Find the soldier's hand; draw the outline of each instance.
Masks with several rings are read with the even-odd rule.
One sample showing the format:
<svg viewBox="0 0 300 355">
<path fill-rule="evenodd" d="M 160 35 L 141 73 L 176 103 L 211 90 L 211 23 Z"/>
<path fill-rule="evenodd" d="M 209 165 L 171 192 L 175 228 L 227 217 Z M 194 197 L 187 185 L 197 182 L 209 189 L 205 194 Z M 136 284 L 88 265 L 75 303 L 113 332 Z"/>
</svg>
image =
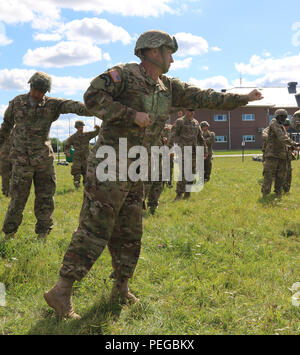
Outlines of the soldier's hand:
<svg viewBox="0 0 300 355">
<path fill-rule="evenodd" d="M 163 137 L 163 144 L 166 144 L 168 140 L 166 137 Z"/>
<path fill-rule="evenodd" d="M 208 157 L 208 154 L 204 154 L 204 159 L 205 161 Z"/>
<path fill-rule="evenodd" d="M 148 127 L 150 124 L 150 119 L 149 115 L 143 112 L 137 112 L 136 115 L 134 122 L 134 123 L 138 125 L 139 127 L 144 128 Z"/>
<path fill-rule="evenodd" d="M 263 97 L 261 92 L 256 89 L 255 89 L 249 93 L 248 96 L 249 102 L 259 100 L 261 100 L 265 97 Z"/>
<path fill-rule="evenodd" d="M 66 153 L 66 156 L 69 157 L 72 155 L 70 153 Z"/>
<path fill-rule="evenodd" d="M 95 125 L 94 128 L 96 129 L 100 129 L 100 126 L 99 125 Z"/>
</svg>

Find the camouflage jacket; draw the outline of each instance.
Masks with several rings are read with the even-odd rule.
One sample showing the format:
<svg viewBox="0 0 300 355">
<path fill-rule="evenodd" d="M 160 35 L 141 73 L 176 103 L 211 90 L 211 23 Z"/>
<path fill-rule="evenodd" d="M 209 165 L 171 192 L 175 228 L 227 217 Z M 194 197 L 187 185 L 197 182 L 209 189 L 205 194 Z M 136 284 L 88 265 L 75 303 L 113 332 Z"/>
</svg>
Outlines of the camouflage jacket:
<svg viewBox="0 0 300 355">
<path fill-rule="evenodd" d="M 12 146 L 12 136 L 10 133 L 10 135 L 6 140 L 1 147 L 0 152 L 0 160 L 3 161 L 10 161 L 9 156 Z"/>
<path fill-rule="evenodd" d="M 270 123 L 268 135 L 266 139 L 266 143 L 264 149 L 264 158 L 268 158 L 287 159 L 287 149 L 291 147 L 297 147 L 296 143 L 291 139 L 289 138 L 285 129 L 282 125 L 278 123 L 275 117 Z"/>
<path fill-rule="evenodd" d="M 42 100 L 35 106 L 30 105 L 30 95 L 26 94 L 15 97 L 10 103 L 4 115 L 4 119 L 0 129 L 0 148 L 11 132 L 12 136 L 12 148 L 10 154 L 10 159 L 18 164 L 35 166 L 45 162 L 52 162 L 54 158 L 54 154 L 49 137 L 49 133 L 52 122 L 58 119 L 60 114 L 73 113 L 82 116 L 91 116 L 82 103 L 77 101 L 54 98 L 44 96 Z"/>
<path fill-rule="evenodd" d="M 184 116 L 185 117 L 178 118 L 175 123 L 175 142 L 182 148 L 185 146 L 194 146 L 192 147 L 201 146 L 205 146 L 205 151 L 207 154 L 207 147 L 204 140 L 201 128 L 199 122 L 195 119 L 190 120 L 188 117 Z"/>
<path fill-rule="evenodd" d="M 213 154 L 213 148 L 212 148 L 215 141 L 215 133 L 211 131 L 208 130 L 207 132 L 203 132 L 203 137 L 207 147 L 208 152 L 208 156 L 211 157 Z"/>
<path fill-rule="evenodd" d="M 86 158 L 84 159 L 86 159 L 89 153 L 89 144 L 90 140 L 98 135 L 100 128 L 97 128 L 95 131 L 79 133 L 77 132 L 69 137 L 66 142 L 65 145 L 64 150 L 64 154 L 69 153 L 71 146 L 73 146 L 74 150 L 74 159 Z"/>
<path fill-rule="evenodd" d="M 113 146 L 117 151 L 120 137 L 127 138 L 128 149 L 136 145 L 143 145 L 147 147 L 155 144 L 159 138 L 169 117 L 172 107 L 202 108 L 230 110 L 248 104 L 248 96 L 225 93 L 219 93 L 212 90 L 203 90 L 175 79 L 162 75 L 156 82 L 148 76 L 142 64 L 129 63 L 117 66 L 105 72 L 94 79 L 84 95 L 85 104 L 88 110 L 104 121 L 102 125 L 103 129 L 102 134 L 96 145 L 95 149 L 102 144 Z M 141 128 L 134 123 L 136 112 L 144 112 L 150 115 L 151 125 L 147 128 Z"/>
</svg>

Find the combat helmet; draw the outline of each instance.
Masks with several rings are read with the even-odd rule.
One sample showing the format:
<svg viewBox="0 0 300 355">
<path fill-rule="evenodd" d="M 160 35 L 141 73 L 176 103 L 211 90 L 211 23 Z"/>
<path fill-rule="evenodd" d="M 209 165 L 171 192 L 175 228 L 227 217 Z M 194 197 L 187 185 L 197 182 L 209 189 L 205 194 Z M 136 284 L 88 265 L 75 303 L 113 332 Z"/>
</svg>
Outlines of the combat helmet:
<svg viewBox="0 0 300 355">
<path fill-rule="evenodd" d="M 140 36 L 137 40 L 135 47 L 134 52 L 135 55 L 141 58 L 143 54 L 140 52 L 144 49 L 159 48 L 163 46 L 165 46 L 171 49 L 174 54 L 178 49 L 178 45 L 175 37 L 171 37 L 168 33 L 162 31 L 156 30 L 149 30 L 151 31 L 147 31 L 140 35 Z"/>
<path fill-rule="evenodd" d="M 300 132 L 300 110 L 299 110 L 295 112 L 292 118 L 291 124 L 292 128 L 296 130 L 298 132 Z"/>
<path fill-rule="evenodd" d="M 84 127 L 85 125 L 85 123 L 83 121 L 79 120 L 75 122 L 75 128 Z"/>
<path fill-rule="evenodd" d="M 28 83 L 35 89 L 45 93 L 46 91 L 50 92 L 52 83 L 52 81 L 51 77 L 47 74 L 43 72 L 37 72 L 29 79 Z"/>
<path fill-rule="evenodd" d="M 284 124 L 284 123 L 288 117 L 288 114 L 286 110 L 284 109 L 277 109 L 275 113 L 275 117 L 278 122 L 278 123 L 283 124 Z"/>
</svg>

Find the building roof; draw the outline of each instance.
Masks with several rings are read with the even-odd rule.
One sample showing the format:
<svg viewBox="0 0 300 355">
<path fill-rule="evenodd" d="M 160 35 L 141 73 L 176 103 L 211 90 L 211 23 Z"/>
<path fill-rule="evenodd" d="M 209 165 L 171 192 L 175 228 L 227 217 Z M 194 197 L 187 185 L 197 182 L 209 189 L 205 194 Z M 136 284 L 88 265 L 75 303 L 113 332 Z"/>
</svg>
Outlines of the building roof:
<svg viewBox="0 0 300 355">
<path fill-rule="evenodd" d="M 295 95 L 300 94 L 300 88 L 296 87 L 296 93 L 289 94 L 288 87 L 267 87 L 263 88 L 245 87 L 236 87 L 225 91 L 231 93 L 243 94 L 247 94 L 253 90 L 253 89 L 257 89 L 261 91 L 264 98 L 263 100 L 251 102 L 246 107 L 262 107 L 283 108 L 296 108 L 300 107 L 300 102 L 298 107 L 297 101 Z"/>
</svg>

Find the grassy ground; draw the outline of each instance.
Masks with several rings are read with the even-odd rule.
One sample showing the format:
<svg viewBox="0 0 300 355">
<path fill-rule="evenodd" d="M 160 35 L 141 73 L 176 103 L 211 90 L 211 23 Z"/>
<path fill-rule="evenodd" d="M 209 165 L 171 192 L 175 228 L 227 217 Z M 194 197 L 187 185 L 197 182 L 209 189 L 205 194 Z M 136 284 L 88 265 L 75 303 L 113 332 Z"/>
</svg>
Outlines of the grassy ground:
<svg viewBox="0 0 300 355">
<path fill-rule="evenodd" d="M 58 322 L 52 310 L 45 303 L 41 295 L 57 281 L 59 268 L 73 231 L 77 226 L 83 191 L 74 191 L 70 174 L 70 167 L 56 167 L 58 183 L 56 196 L 55 227 L 46 245 L 39 243 L 34 233 L 33 197 L 32 193 L 25 210 L 23 223 L 15 239 L 5 244 L 0 242 L 0 280 L 7 288 L 6 307 L 0 307 L 0 333 L 7 334 L 210 334 L 300 334 L 300 309 L 292 305 L 290 287 L 300 279 L 300 220 L 299 216 L 300 200 L 300 162 L 294 161 L 294 181 L 291 193 L 277 201 L 272 194 L 267 200 L 260 200 L 260 185 L 262 165 L 247 158 L 243 164 L 239 158 L 214 159 L 213 178 L 201 193 L 193 195 L 190 201 L 173 202 L 176 191 L 167 189 L 163 193 L 159 209 L 154 217 L 144 212 L 144 229 L 142 253 L 133 279 L 130 285 L 132 290 L 142 301 L 135 306 L 111 307 L 109 303 L 109 295 L 112 283 L 109 277 L 111 270 L 110 259 L 107 249 L 84 280 L 75 284 L 73 301 L 76 312 L 82 315 L 83 319 Z M 8 200 L 1 196 L 0 222 L 4 219 Z"/>
</svg>

